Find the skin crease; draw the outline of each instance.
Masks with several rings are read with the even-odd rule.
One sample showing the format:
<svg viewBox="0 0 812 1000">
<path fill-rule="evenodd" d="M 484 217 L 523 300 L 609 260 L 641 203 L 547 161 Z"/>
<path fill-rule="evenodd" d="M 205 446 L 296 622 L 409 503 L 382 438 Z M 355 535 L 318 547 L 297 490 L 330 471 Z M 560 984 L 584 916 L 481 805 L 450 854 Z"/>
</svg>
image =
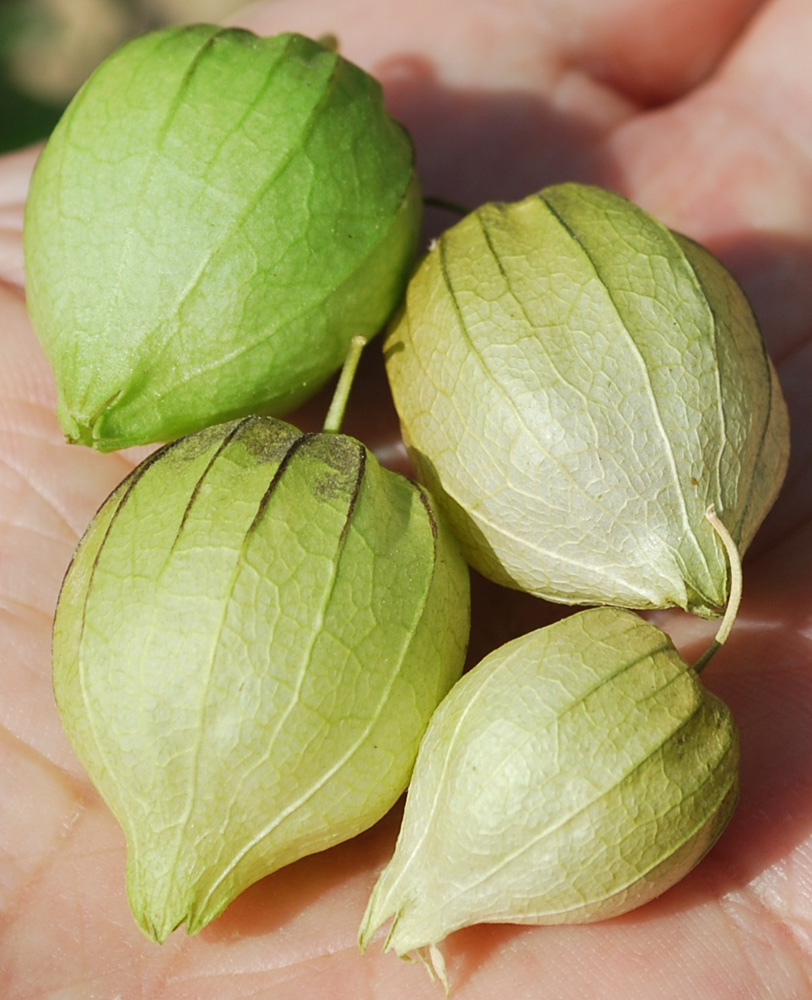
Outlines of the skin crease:
<svg viewBox="0 0 812 1000">
<path fill-rule="evenodd" d="M 742 793 L 737 814 L 715 849 L 685 881 L 649 906 L 612 921 L 581 927 L 478 927 L 459 932 L 443 946 L 457 1000 L 511 998 L 662 1000 L 674 998 L 795 1000 L 812 995 L 812 656 L 812 481 L 809 476 L 812 381 L 812 289 L 812 80 L 806 67 L 812 8 L 806 0 L 498 0 L 411 0 L 405 5 L 344 0 L 281 0 L 251 8 L 237 22 L 261 32 L 337 33 L 343 52 L 382 79 L 392 111 L 413 131 L 426 190 L 473 206 L 485 200 L 518 198 L 550 182 L 577 178 L 611 186 L 706 245 L 730 265 L 752 298 L 787 396 L 795 434 L 787 486 L 745 561 L 745 599 L 732 637 L 702 677 L 730 706 L 742 731 Z M 379 940 L 361 958 L 354 941 L 373 880 L 392 852 L 398 811 L 354 841 L 295 864 L 252 887 L 195 939 L 176 932 L 162 948 L 141 937 L 125 903 L 123 837 L 68 747 L 52 699 L 49 660 L 50 625 L 59 584 L 79 535 L 98 505 L 144 451 L 104 456 L 64 444 L 55 420 L 53 380 L 26 319 L 22 288 L 21 207 L 35 150 L 0 161 L 0 626 L 4 630 L 0 675 L 0 978 L 7 999 L 251 1000 L 420 1000 L 443 995 L 421 967 L 381 953 Z M 393 466 L 406 467 L 375 344 L 365 356 L 344 429 L 362 438 Z M 476 582 L 472 658 L 563 613 L 560 609 Z M 675 612 L 654 615 L 690 660 L 701 654 L 714 627 Z M 292 420 L 316 429 L 326 410 L 325 392 Z M 454 219 L 432 210 L 426 237 Z"/>
</svg>

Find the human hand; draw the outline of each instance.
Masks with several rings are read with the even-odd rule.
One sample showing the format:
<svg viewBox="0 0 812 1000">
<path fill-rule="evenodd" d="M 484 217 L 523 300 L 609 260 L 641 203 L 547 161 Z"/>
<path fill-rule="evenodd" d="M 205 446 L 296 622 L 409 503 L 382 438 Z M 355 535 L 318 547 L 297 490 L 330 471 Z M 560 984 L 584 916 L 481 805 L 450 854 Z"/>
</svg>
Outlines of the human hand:
<svg viewBox="0 0 812 1000">
<path fill-rule="evenodd" d="M 730 265 L 753 300 L 787 396 L 795 432 L 790 472 L 783 494 L 745 561 L 745 601 L 731 638 L 702 679 L 729 704 L 741 728 L 743 797 L 732 823 L 710 855 L 688 878 L 653 903 L 616 920 L 580 927 L 479 926 L 457 933 L 443 947 L 458 1000 L 505 997 L 572 998 L 797 998 L 809 994 L 812 908 L 812 787 L 808 736 L 812 703 L 812 482 L 809 477 L 812 334 L 812 83 L 806 68 L 812 13 L 806 0 L 604 0 L 467 0 L 412 0 L 407 4 L 280 0 L 252 8 L 239 22 L 261 32 L 337 33 L 343 53 L 383 80 L 392 110 L 414 134 L 425 190 L 474 206 L 486 200 L 519 198 L 555 180 L 574 179 L 600 183 L 626 194 L 670 225 L 700 240 Z M 65 445 L 55 420 L 53 378 L 27 322 L 22 293 L 21 209 L 33 154 L 7 157 L 0 168 L 0 455 L 0 586 L 4 648 L 0 708 L 0 969 L 8 998 L 191 1000 L 218 998 L 421 1000 L 442 995 L 421 968 L 382 954 L 376 941 L 363 958 L 356 950 L 356 932 L 376 874 L 390 856 L 398 824 L 396 812 L 359 838 L 276 873 L 249 889 L 216 921 L 193 939 L 178 931 L 161 948 L 140 936 L 124 897 L 124 837 L 68 747 L 53 701 L 50 677 L 50 626 L 59 584 L 79 535 L 99 504 L 145 451 L 105 455 Z M 367 352 L 344 427 L 397 466 L 405 461 L 375 344 Z M 472 658 L 566 612 L 476 581 Z M 656 615 L 690 661 L 706 647 L 715 626 L 673 611 Z M 291 421 L 318 427 L 326 407 L 324 394 Z M 435 231 L 454 220 L 430 211 L 427 226 Z"/>
</svg>

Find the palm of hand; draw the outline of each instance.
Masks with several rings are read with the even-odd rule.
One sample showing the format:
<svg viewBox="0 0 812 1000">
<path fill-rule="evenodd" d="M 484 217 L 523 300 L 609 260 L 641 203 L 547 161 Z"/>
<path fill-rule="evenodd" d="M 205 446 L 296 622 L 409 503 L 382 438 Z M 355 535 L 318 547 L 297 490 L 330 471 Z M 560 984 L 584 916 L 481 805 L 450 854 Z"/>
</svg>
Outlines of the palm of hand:
<svg viewBox="0 0 812 1000">
<path fill-rule="evenodd" d="M 810 581 L 812 486 L 807 475 L 812 293 L 802 279 L 812 247 L 812 129 L 807 116 L 812 87 L 801 72 L 812 15 L 802 0 L 774 0 L 738 35 L 756 1 L 570 3 L 565 23 L 556 4 L 461 5 L 414 2 L 394 22 L 349 0 L 327 7 L 279 1 L 242 22 L 260 30 L 338 31 L 344 52 L 383 79 L 394 111 L 415 134 L 426 188 L 467 203 L 520 197 L 556 179 L 590 180 L 618 188 L 675 227 L 704 242 L 732 266 L 752 296 L 787 395 L 796 433 L 788 485 L 745 564 L 745 603 L 732 638 L 704 678 L 731 706 L 742 733 L 742 802 L 727 833 L 699 869 L 658 901 L 621 919 L 584 927 L 479 927 L 458 933 L 445 946 L 450 974 L 459 1000 L 505 995 L 559 997 L 609 996 L 798 997 L 809 993 L 812 910 L 812 789 L 807 736 L 811 704 Z M 436 997 L 438 993 L 419 966 L 407 966 L 374 946 L 362 960 L 355 949 L 356 930 L 375 874 L 389 857 L 398 823 L 394 815 L 356 840 L 279 872 L 253 887 L 195 939 L 177 933 L 161 949 L 142 938 L 129 915 L 123 888 L 123 837 L 69 750 L 50 690 L 49 630 L 59 584 L 77 539 L 96 507 L 131 466 L 134 456 L 104 456 L 64 445 L 54 417 L 51 375 L 27 324 L 20 287 L 21 250 L 14 223 L 32 159 L 21 155 L 4 163 L 0 191 L 11 226 L 0 235 L 2 354 L 0 373 L 3 677 L 0 737 L 1 965 L 8 997 L 219 997 Z M 556 615 L 556 610 L 479 584 L 475 655 Z M 373 436 L 365 418 L 384 391 L 379 361 L 371 359 L 344 428 L 383 450 L 395 439 L 394 421 Z M 690 660 L 706 645 L 713 628 L 675 613 L 660 618 Z"/>
</svg>

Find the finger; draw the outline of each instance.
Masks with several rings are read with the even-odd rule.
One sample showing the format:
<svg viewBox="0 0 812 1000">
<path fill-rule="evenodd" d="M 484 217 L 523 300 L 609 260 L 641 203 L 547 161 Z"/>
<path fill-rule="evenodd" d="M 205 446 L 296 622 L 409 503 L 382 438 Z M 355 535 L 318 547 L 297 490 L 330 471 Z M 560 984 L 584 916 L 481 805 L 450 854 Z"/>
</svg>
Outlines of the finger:
<svg viewBox="0 0 812 1000">
<path fill-rule="evenodd" d="M 555 30 L 570 59 L 589 75 L 643 106 L 667 103 L 692 89 L 713 71 L 753 15 L 765 5 L 764 0 L 714 0 L 707 2 L 692 0 L 616 0 L 598 4 L 582 0 L 569 4 L 546 4 L 555 15 Z"/>
<path fill-rule="evenodd" d="M 277 0 L 273 3 L 258 4 L 236 15 L 233 20 L 264 35 L 291 29 L 315 36 L 340 28 L 342 52 L 371 71 L 394 56 L 420 51 L 442 68 L 444 78 L 463 84 L 495 87 L 545 85 L 544 63 L 552 54 L 617 90 L 648 103 L 670 99 L 694 85 L 710 71 L 764 0 L 609 0 L 598 5 L 591 0 L 572 0 L 565 4 L 551 0 L 507 0 L 498 5 L 480 0 L 462 6 L 454 0 L 416 0 L 397 9 L 397 14 L 354 0 L 303 2 L 299 0 Z"/>
<path fill-rule="evenodd" d="M 808 288 L 809 241 L 812 236 L 812 121 L 808 115 L 812 86 L 806 67 L 808 37 L 812 31 L 812 8 L 803 0 L 781 0 L 765 8 L 712 79 L 681 101 L 623 125 L 606 145 L 629 194 L 673 226 L 708 244 L 732 262 L 766 312 L 774 350 L 779 354 L 791 350 L 808 332 L 809 300 L 801 294 Z M 784 293 L 778 312 L 771 306 L 777 278 Z M 787 257 L 776 259 L 782 245 L 796 251 L 789 274 Z M 743 243 L 750 233 L 757 241 L 751 248 Z M 765 273 L 766 256 L 773 258 Z"/>
</svg>

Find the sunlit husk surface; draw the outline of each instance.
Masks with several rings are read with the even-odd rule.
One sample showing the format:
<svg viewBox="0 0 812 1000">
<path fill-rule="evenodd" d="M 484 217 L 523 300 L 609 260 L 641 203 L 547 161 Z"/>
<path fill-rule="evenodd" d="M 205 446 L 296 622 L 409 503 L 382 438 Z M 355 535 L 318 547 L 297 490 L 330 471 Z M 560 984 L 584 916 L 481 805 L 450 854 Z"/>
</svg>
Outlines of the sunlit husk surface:
<svg viewBox="0 0 812 1000">
<path fill-rule="evenodd" d="M 386 344 L 387 368 L 404 435 L 421 476 L 446 510 L 473 566 L 493 580 L 558 602 L 644 608 L 677 605 L 709 618 L 720 614 L 730 595 L 726 553 L 703 515 L 712 503 L 743 554 L 774 500 L 785 474 L 789 448 L 787 414 L 781 391 L 750 306 L 730 273 L 701 246 L 671 231 L 621 197 L 594 187 L 561 183 L 515 204 L 486 204 L 444 233 L 428 253 L 408 288 L 405 307 L 394 322 Z"/>
<path fill-rule="evenodd" d="M 145 933 L 160 941 L 184 921 L 191 933 L 206 925 L 247 885 L 287 863 L 353 836 L 382 817 L 406 787 L 422 734 L 434 709 L 461 672 L 468 633 L 468 571 L 454 539 L 423 488 L 383 468 L 359 442 L 339 434 L 304 434 L 273 418 L 248 418 L 182 439 L 147 458 L 107 500 L 81 541 L 62 588 L 54 630 L 54 684 L 63 721 L 78 755 L 125 830 L 128 851 L 127 882 L 134 915 Z"/>
<path fill-rule="evenodd" d="M 102 64 L 81 89 L 51 136 L 34 172 L 25 218 L 27 299 L 34 326 L 54 369 L 58 391 L 58 416 L 68 438 L 103 450 L 172 439 L 214 423 L 257 412 L 283 414 L 314 393 L 342 363 L 353 335 L 374 336 L 383 326 L 401 296 L 417 251 L 422 206 L 411 141 L 404 129 L 387 114 L 379 82 L 340 55 L 294 32 L 263 39 L 239 29 L 194 24 L 148 33 L 128 43 Z"/>
<path fill-rule="evenodd" d="M 738 796 L 738 736 L 728 708 L 706 690 L 663 632 L 626 610 L 589 609 L 512 641 L 489 655 L 457 683 L 433 717 L 421 747 L 394 856 L 376 883 L 359 933 L 362 948 L 389 918 L 394 918 L 385 946 L 402 955 L 441 941 L 454 930 L 481 922 L 544 924 L 590 922 L 622 914 L 658 896 L 687 874 L 709 850 L 728 822 Z"/>
</svg>

